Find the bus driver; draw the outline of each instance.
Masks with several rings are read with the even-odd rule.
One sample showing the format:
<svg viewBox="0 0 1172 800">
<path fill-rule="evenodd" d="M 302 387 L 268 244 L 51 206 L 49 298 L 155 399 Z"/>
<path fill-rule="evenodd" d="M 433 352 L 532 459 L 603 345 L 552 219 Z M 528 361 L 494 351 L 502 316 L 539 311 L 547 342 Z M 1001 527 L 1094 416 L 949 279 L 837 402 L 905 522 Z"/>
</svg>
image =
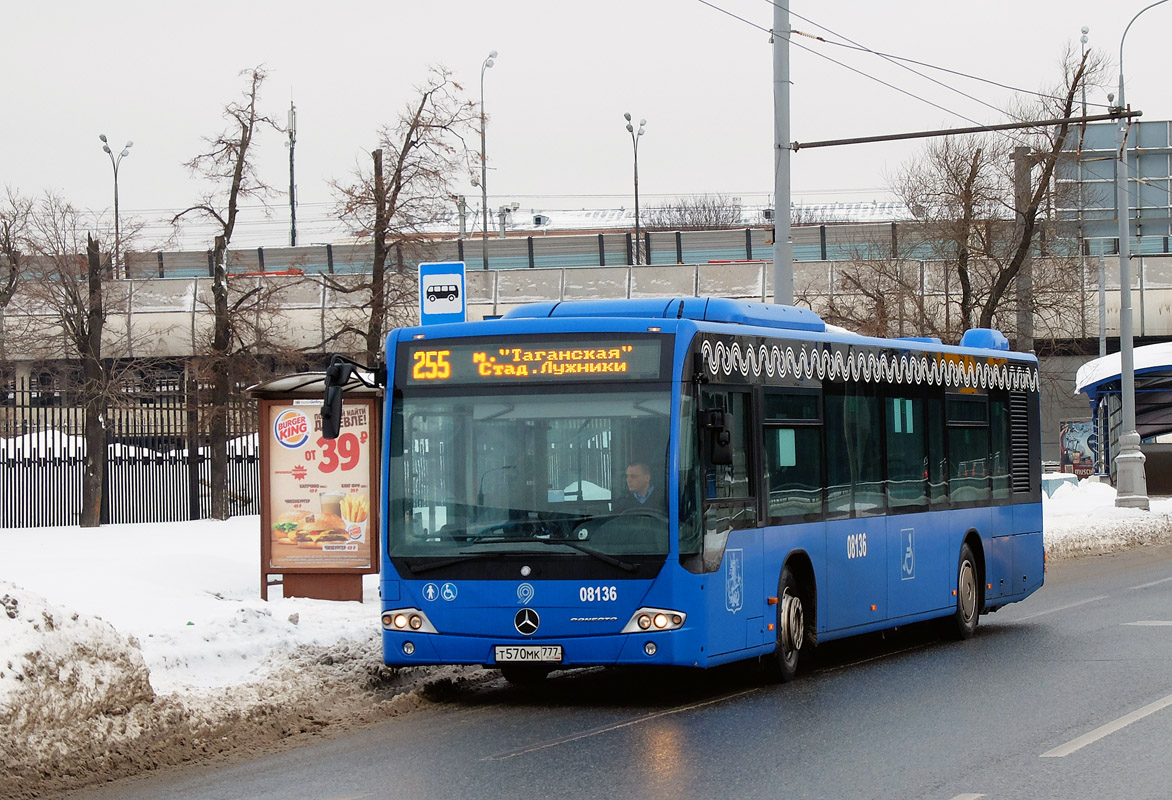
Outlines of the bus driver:
<svg viewBox="0 0 1172 800">
<path fill-rule="evenodd" d="M 663 490 L 652 485 L 652 476 L 649 463 L 639 460 L 633 460 L 627 465 L 625 477 L 628 493 L 617 495 L 612 509 L 616 514 L 645 508 L 660 514 L 665 513 L 666 507 Z"/>
</svg>

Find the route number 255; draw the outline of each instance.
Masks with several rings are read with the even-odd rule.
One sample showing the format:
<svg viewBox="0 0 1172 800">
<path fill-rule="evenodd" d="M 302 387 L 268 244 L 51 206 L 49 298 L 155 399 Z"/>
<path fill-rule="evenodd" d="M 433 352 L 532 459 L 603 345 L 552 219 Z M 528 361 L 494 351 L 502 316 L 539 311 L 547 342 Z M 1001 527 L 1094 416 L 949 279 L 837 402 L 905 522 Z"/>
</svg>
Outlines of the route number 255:
<svg viewBox="0 0 1172 800">
<path fill-rule="evenodd" d="M 451 367 L 448 358 L 450 350 L 421 350 L 414 352 L 413 357 L 415 362 L 412 371 L 412 378 L 418 380 L 441 380 L 449 378 L 451 374 Z"/>
</svg>

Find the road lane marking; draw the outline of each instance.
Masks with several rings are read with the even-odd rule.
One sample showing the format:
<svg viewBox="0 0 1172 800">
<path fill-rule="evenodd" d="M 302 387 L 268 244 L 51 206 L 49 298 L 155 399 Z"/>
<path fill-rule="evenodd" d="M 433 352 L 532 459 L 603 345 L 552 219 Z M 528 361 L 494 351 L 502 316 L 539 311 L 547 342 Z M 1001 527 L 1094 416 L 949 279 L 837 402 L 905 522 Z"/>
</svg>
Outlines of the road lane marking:
<svg viewBox="0 0 1172 800">
<path fill-rule="evenodd" d="M 821 674 L 826 674 L 838 671 L 909 652 L 925 648 L 937 642 L 927 642 L 909 647 L 876 655 L 871 657 L 854 661 L 831 667 L 817 668 L 814 673 Z"/>
<path fill-rule="evenodd" d="M 984 798 L 985 794 L 967 793 L 958 795 L 950 800 L 980 800 L 980 798 Z"/>
<path fill-rule="evenodd" d="M 1139 585 L 1131 587 L 1129 587 L 1129 590 L 1137 590 L 1147 588 L 1169 582 L 1172 582 L 1172 577 L 1162 579 Z"/>
<path fill-rule="evenodd" d="M 1064 757 L 1078 750 L 1126 727 L 1135 722 L 1172 705 L 1172 694 L 1097 728 L 1063 745 L 1041 754 L 1041 758 L 1059 758 Z"/>
<path fill-rule="evenodd" d="M 1014 621 L 1019 622 L 1066 610 L 1108 598 L 1107 594 L 1101 596 L 1097 596 L 1073 603 L 1018 618 Z"/>
<path fill-rule="evenodd" d="M 1172 621 L 1160 620 L 1142 620 L 1134 622 L 1126 623 L 1124 625 L 1131 626 L 1154 627 L 1172 627 Z"/>
<path fill-rule="evenodd" d="M 760 691 L 758 687 L 692 704 L 645 715 L 614 724 L 603 726 L 518 749 L 481 758 L 480 761 L 503 761 L 518 756 L 591 737 L 654 720 L 666 716 L 701 708 Z"/>
</svg>

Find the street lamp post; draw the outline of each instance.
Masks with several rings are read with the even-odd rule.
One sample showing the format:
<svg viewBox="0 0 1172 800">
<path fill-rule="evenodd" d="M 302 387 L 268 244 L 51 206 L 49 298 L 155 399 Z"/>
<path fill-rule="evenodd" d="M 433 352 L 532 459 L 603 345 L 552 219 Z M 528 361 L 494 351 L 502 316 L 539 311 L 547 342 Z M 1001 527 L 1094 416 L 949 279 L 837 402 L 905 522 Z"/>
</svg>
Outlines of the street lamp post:
<svg viewBox="0 0 1172 800">
<path fill-rule="evenodd" d="M 109 157 L 113 168 L 114 184 L 115 241 L 115 245 L 113 257 L 113 269 L 114 277 L 119 277 L 120 253 L 120 226 L 118 180 L 118 171 L 121 160 L 128 155 L 133 142 L 128 140 L 123 149 L 116 158 L 109 145 L 105 134 L 100 134 L 99 138 L 103 144 L 103 150 Z"/>
<path fill-rule="evenodd" d="M 1119 440 L 1119 452 L 1116 458 L 1117 476 L 1116 487 L 1117 491 L 1116 506 L 1149 509 L 1144 466 L 1145 458 L 1141 450 L 1135 415 L 1133 328 L 1131 299 L 1130 242 L 1130 203 L 1128 195 L 1128 166 L 1126 148 L 1126 135 L 1129 118 L 1121 115 L 1117 132 L 1118 162 L 1116 179 L 1117 213 L 1119 227 L 1120 301 L 1120 341 L 1122 420 L 1122 433 Z M 1118 109 L 1125 111 L 1123 56 L 1126 36 L 1132 25 L 1144 12 L 1168 0 L 1158 0 L 1138 12 L 1127 25 L 1121 38 L 1119 54 Z"/>
<path fill-rule="evenodd" d="M 633 145 L 634 167 L 634 198 L 635 220 L 635 239 L 634 258 L 635 264 L 640 264 L 640 222 L 638 180 L 638 164 L 637 155 L 639 138 L 644 134 L 645 130 L 646 119 L 640 119 L 637 132 L 633 125 L 631 113 L 624 113 L 624 117 L 627 122 L 626 130 L 630 133 Z"/>
<path fill-rule="evenodd" d="M 492 50 L 482 64 L 480 85 L 481 91 L 480 115 L 481 127 L 481 177 L 483 222 L 482 227 L 482 247 L 483 269 L 488 270 L 489 266 L 487 250 L 488 246 L 488 206 L 487 202 L 485 129 L 486 123 L 484 100 L 484 77 L 486 69 L 490 68 L 495 64 L 494 60 L 498 55 L 497 50 Z"/>
</svg>

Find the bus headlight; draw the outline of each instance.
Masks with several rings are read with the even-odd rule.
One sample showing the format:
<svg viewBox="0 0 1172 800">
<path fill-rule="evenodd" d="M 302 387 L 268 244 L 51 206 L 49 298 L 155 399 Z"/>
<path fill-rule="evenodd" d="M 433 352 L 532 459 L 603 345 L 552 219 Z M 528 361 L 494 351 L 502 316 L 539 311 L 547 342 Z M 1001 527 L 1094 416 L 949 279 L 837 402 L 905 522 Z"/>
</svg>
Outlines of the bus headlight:
<svg viewBox="0 0 1172 800">
<path fill-rule="evenodd" d="M 651 632 L 675 630 L 682 627 L 686 619 L 686 614 L 674 610 L 644 607 L 636 610 L 630 620 L 620 633 Z"/>
<path fill-rule="evenodd" d="M 412 608 L 396 609 L 384 611 L 381 618 L 383 630 L 409 632 L 437 633 L 437 631 L 422 610 Z"/>
</svg>

